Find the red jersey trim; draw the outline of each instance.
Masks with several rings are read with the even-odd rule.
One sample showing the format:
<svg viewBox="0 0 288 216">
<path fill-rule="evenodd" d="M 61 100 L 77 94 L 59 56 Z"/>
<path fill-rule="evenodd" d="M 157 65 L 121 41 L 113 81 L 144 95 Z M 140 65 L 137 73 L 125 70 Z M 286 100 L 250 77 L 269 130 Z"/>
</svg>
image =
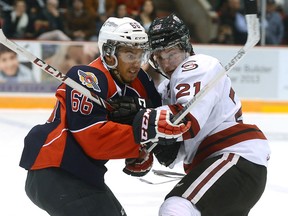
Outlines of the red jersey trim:
<svg viewBox="0 0 288 216">
<path fill-rule="evenodd" d="M 198 149 L 192 163 L 190 164 L 184 164 L 184 169 L 186 173 L 190 172 L 191 170 L 206 158 L 210 155 L 216 152 L 244 141 L 256 139 L 261 139 L 266 140 L 265 136 L 262 132 L 256 125 L 242 124 L 236 124 L 236 125 L 214 134 L 210 136 L 203 140 Z"/>
</svg>

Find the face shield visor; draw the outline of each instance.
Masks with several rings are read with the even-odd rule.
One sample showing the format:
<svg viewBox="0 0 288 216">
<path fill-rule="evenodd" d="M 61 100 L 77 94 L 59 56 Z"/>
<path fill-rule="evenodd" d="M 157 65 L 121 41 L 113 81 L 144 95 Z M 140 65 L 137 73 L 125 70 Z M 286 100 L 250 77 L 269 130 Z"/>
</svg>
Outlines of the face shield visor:
<svg viewBox="0 0 288 216">
<path fill-rule="evenodd" d="M 157 68 L 161 72 L 165 74 L 170 78 L 171 78 L 172 74 L 177 67 L 178 67 L 180 63 L 184 61 L 184 60 L 187 56 L 187 52 L 184 50 L 180 48 L 179 44 L 174 44 L 174 45 L 159 49 L 155 49 L 153 52 L 153 59 L 154 63 Z"/>
<path fill-rule="evenodd" d="M 141 66 L 147 63 L 150 56 L 150 53 L 148 43 L 142 44 L 121 43 L 118 43 L 116 47 L 115 54 L 121 61 L 128 64 L 132 64 L 137 63 Z"/>
<path fill-rule="evenodd" d="M 150 55 L 149 43 L 148 42 L 144 43 L 130 43 L 114 41 L 106 41 L 108 42 L 103 45 L 103 50 L 104 56 L 107 55 L 112 57 L 116 60 L 114 65 L 111 65 L 105 64 L 110 68 L 116 68 L 118 64 L 118 58 L 120 58 L 122 62 L 129 64 L 132 64 L 136 62 L 141 65 L 140 66 L 148 62 Z M 103 61 L 106 63 L 105 60 Z"/>
</svg>

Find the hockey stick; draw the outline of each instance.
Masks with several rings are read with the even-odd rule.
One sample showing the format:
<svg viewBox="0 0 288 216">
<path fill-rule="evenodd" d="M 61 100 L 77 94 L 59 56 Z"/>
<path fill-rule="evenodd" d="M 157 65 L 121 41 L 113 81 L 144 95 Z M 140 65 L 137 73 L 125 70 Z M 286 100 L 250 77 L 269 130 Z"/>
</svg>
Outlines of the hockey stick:
<svg viewBox="0 0 288 216">
<path fill-rule="evenodd" d="M 110 111 L 114 108 L 106 101 L 94 93 L 90 91 L 72 79 L 67 76 L 56 69 L 31 53 L 30 52 L 19 45 L 8 39 L 7 38 L 4 34 L 2 29 L 0 29 L 0 42 L 5 46 L 20 55 L 24 56 L 32 63 L 41 69 L 45 72 L 51 75 L 58 80 L 66 84 L 77 91 L 90 99 L 99 105 Z"/>
<path fill-rule="evenodd" d="M 158 182 L 149 180 L 143 178 L 139 178 L 140 181 L 149 184 L 154 185 L 158 185 L 175 181 L 178 181 L 182 179 L 185 175 L 186 174 L 181 173 L 168 171 L 164 170 L 155 170 L 153 169 L 152 171 L 155 175 L 168 178 L 172 178 L 169 180 L 162 181 Z"/>
<path fill-rule="evenodd" d="M 156 170 L 152 169 L 152 171 L 155 175 L 160 176 L 171 178 L 176 178 L 183 177 L 186 175 L 182 173 L 168 171 L 164 170 Z"/>
<path fill-rule="evenodd" d="M 238 64 L 248 51 L 252 48 L 259 42 L 260 38 L 260 27 L 259 20 L 257 16 L 257 0 L 245 0 L 245 11 L 246 13 L 245 18 L 247 23 L 247 27 L 248 33 L 247 40 L 245 44 L 229 62 L 226 66 L 224 66 L 223 70 L 219 72 L 217 76 L 209 82 L 183 107 L 184 108 L 171 119 L 173 123 L 177 124 L 196 106 L 198 101 L 204 97 L 217 83 L 220 79 L 231 71 L 234 66 Z M 151 152 L 153 148 L 158 144 L 155 143 L 149 147 L 147 151 Z"/>
<path fill-rule="evenodd" d="M 182 178 L 178 177 L 180 178 L 176 178 L 164 181 L 158 182 L 151 181 L 143 178 L 139 178 L 140 181 L 151 185 L 158 185 L 167 183 L 177 181 L 178 181 Z"/>
</svg>

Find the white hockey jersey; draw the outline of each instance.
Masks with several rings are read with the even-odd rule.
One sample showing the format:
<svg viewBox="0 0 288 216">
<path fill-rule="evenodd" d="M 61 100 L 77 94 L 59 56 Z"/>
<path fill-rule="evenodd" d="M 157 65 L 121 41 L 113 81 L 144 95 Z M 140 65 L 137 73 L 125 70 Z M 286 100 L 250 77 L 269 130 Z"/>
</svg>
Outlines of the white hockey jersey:
<svg viewBox="0 0 288 216">
<path fill-rule="evenodd" d="M 270 156 L 270 150 L 267 139 L 257 126 L 242 123 L 242 115 L 241 102 L 232 88 L 230 78 L 225 75 L 217 83 L 202 99 L 197 100 L 195 106 L 190 112 L 190 117 L 188 117 L 192 122 L 191 130 L 184 135 L 184 143 L 180 148 L 176 159 L 170 166 L 171 169 L 178 162 L 183 161 L 185 171 L 188 172 L 195 166 L 207 158 L 228 152 L 237 154 L 250 161 L 262 165 L 267 166 L 267 162 Z M 194 96 L 198 92 L 218 74 L 223 68 L 219 61 L 213 57 L 201 54 L 196 54 L 185 59 L 176 69 L 173 73 L 170 80 L 165 80 L 159 85 L 158 90 L 162 97 L 163 103 L 168 104 L 157 109 L 169 109 L 175 114 L 178 112 L 176 104 L 186 105 Z"/>
</svg>

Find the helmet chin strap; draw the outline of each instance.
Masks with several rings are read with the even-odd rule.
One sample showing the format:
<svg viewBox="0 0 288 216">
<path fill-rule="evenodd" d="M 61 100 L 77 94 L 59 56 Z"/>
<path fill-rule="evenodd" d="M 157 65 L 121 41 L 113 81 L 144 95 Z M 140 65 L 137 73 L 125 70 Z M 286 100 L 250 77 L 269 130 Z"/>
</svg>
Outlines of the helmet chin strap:
<svg viewBox="0 0 288 216">
<path fill-rule="evenodd" d="M 129 82 L 125 82 L 121 76 L 121 75 L 118 71 L 117 69 L 111 69 L 109 70 L 111 75 L 112 75 L 113 79 L 118 81 L 122 83 L 122 84 L 129 85 L 131 84 Z"/>
</svg>

